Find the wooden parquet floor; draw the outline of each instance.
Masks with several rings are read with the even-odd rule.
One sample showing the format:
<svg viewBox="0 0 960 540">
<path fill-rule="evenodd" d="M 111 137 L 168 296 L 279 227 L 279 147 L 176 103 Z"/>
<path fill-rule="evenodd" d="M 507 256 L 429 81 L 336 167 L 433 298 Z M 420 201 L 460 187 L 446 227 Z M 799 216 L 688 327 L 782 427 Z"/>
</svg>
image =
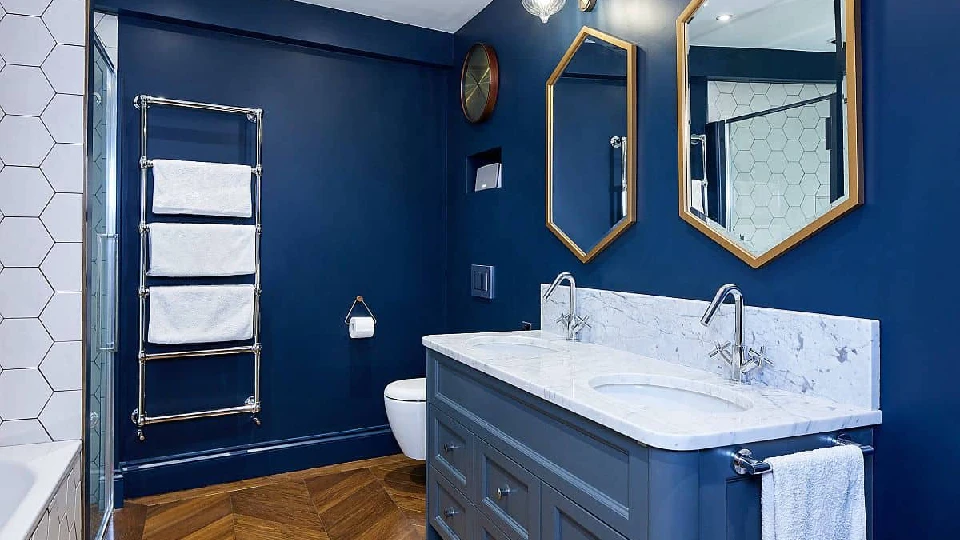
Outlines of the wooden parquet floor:
<svg viewBox="0 0 960 540">
<path fill-rule="evenodd" d="M 398 455 L 241 481 L 178 492 L 127 500 L 123 509 L 114 513 L 113 540 L 423 540 L 425 536 L 425 465 Z"/>
</svg>

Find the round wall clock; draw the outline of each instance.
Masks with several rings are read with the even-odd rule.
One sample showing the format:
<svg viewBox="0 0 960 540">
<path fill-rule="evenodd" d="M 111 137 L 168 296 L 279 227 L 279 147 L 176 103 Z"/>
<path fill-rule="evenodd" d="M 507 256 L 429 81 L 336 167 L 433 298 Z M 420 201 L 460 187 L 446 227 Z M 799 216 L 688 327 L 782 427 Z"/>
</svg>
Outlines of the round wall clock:
<svg viewBox="0 0 960 540">
<path fill-rule="evenodd" d="M 469 50 L 464 61 L 461 73 L 461 105 L 463 113 L 467 120 L 472 123 L 479 123 L 489 118 L 495 109 L 499 86 L 499 67 L 496 53 L 491 46 L 483 44 L 475 44 Z"/>
</svg>

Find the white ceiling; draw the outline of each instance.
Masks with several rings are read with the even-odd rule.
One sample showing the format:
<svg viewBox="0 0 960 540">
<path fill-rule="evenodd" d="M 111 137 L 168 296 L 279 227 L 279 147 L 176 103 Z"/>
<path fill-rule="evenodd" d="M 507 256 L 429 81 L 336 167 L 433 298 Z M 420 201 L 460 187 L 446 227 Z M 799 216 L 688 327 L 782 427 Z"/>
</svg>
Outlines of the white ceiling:
<svg viewBox="0 0 960 540">
<path fill-rule="evenodd" d="M 303 2 L 388 20 L 446 32 L 455 32 L 487 6 L 492 0 L 297 0 Z"/>
<path fill-rule="evenodd" d="M 835 52 L 835 45 L 829 43 L 835 36 L 834 21 L 834 0 L 709 0 L 697 12 L 689 27 L 691 44 L 697 46 L 744 48 L 765 48 L 817 52 Z M 715 20 L 719 14 L 731 14 L 734 18 L 726 23 Z"/>
</svg>

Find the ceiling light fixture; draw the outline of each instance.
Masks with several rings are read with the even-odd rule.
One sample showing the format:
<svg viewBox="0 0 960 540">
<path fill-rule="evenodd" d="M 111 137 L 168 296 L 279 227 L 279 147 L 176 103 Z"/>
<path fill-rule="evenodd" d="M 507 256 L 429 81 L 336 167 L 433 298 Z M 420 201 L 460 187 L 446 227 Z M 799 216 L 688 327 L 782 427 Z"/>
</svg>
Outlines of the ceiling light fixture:
<svg viewBox="0 0 960 540">
<path fill-rule="evenodd" d="M 545 25 L 551 16 L 560 11 L 565 4 L 566 0 L 522 0 L 523 7 L 530 13 L 540 18 Z"/>
<path fill-rule="evenodd" d="M 730 14 L 721 14 L 716 17 L 716 21 L 723 22 L 728 22 L 732 20 L 734 15 Z"/>
</svg>

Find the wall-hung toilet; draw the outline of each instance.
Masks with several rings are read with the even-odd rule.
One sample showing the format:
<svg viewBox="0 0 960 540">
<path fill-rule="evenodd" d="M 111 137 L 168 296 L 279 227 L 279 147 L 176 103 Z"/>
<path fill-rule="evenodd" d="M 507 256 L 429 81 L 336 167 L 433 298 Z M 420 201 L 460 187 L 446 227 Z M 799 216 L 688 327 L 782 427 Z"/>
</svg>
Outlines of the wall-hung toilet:
<svg viewBox="0 0 960 540">
<path fill-rule="evenodd" d="M 395 437 L 402 451 L 407 457 L 417 460 L 425 460 L 426 456 L 426 378 L 399 380 L 388 384 L 384 392 L 384 402 L 389 423 Z"/>
</svg>

